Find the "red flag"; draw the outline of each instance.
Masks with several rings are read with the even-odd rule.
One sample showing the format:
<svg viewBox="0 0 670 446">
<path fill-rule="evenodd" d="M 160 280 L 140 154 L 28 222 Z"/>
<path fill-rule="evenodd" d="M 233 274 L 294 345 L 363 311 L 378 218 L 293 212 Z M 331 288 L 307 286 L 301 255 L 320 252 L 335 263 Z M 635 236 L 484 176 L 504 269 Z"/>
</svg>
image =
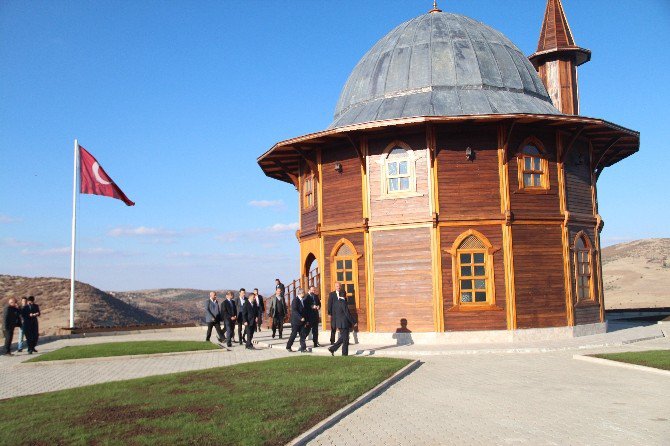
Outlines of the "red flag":
<svg viewBox="0 0 670 446">
<path fill-rule="evenodd" d="M 131 206 L 135 205 L 111 179 L 93 156 L 87 151 L 83 147 L 79 146 L 80 166 L 80 192 L 84 194 L 93 194 L 106 196 L 122 200 L 126 205 Z"/>
</svg>

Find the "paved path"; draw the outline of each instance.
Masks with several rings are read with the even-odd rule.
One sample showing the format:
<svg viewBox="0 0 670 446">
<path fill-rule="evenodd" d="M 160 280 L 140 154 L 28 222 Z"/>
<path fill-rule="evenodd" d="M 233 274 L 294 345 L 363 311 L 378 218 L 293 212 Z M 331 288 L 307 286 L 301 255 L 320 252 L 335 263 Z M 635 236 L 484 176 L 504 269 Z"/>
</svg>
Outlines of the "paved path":
<svg viewBox="0 0 670 446">
<path fill-rule="evenodd" d="M 106 382 L 193 370 L 197 370 L 288 356 L 285 350 L 271 349 L 246 350 L 243 346 L 235 345 L 229 350 L 208 351 L 159 356 L 146 356 L 75 361 L 34 363 L 22 363 L 31 357 L 24 352 L 8 358 L 4 357 L 0 358 L 0 399 L 65 389 Z M 78 345 L 107 342 L 116 342 L 146 340 L 204 340 L 204 330 L 199 327 L 154 333 L 148 333 L 59 340 L 38 346 L 39 354 L 45 353 L 69 345 Z M 30 380 L 31 385 L 26 387 L 24 377 Z"/>
<path fill-rule="evenodd" d="M 557 351 L 545 353 L 525 354 L 490 353 L 478 355 L 422 356 L 419 369 L 312 441 L 310 445 L 357 445 L 361 444 L 410 445 L 660 445 L 670 445 L 670 377 L 647 372 L 600 365 L 572 359 L 573 351 Z M 670 340 L 666 338 L 600 350 L 609 351 L 626 351 L 646 349 L 670 349 Z M 584 355 L 599 350 L 583 350 Z"/>
</svg>

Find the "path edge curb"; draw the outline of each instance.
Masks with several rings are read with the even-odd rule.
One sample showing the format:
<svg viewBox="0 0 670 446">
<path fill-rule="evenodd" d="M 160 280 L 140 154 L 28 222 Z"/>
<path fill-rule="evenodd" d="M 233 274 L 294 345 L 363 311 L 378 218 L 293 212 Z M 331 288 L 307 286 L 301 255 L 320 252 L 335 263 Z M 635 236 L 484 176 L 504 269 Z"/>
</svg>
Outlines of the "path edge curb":
<svg viewBox="0 0 670 446">
<path fill-rule="evenodd" d="M 344 418 L 373 399 L 380 395 L 391 386 L 410 374 L 421 365 L 421 360 L 413 360 L 408 364 L 390 377 L 359 397 L 351 403 L 337 411 L 307 431 L 301 434 L 286 444 L 286 446 L 302 446 L 306 444 L 328 429 L 332 427 Z"/>
<path fill-rule="evenodd" d="M 654 373 L 670 377 L 670 370 L 665 370 L 652 367 L 645 366 L 601 358 L 594 357 L 585 355 L 574 354 L 573 359 L 600 364 L 603 365 L 611 366 Z"/>
</svg>

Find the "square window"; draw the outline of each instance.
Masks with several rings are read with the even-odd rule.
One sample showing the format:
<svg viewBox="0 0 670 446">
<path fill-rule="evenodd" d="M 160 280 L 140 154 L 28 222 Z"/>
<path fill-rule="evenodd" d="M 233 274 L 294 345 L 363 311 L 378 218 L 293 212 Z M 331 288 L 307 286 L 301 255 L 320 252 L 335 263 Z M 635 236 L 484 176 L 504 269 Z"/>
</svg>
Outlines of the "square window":
<svg viewBox="0 0 670 446">
<path fill-rule="evenodd" d="M 468 303 L 472 302 L 472 293 L 470 292 L 465 292 L 461 293 L 461 302 L 464 303 Z"/>
<path fill-rule="evenodd" d="M 336 265 L 337 269 L 343 269 L 344 267 L 344 261 L 340 260 L 337 260 Z"/>
<path fill-rule="evenodd" d="M 461 276 L 472 276 L 472 267 L 470 266 L 462 266 L 461 269 Z"/>
<path fill-rule="evenodd" d="M 529 157 L 525 157 L 524 160 L 524 170 L 531 170 L 531 165 L 532 159 Z"/>
<path fill-rule="evenodd" d="M 344 273 L 342 272 L 337 272 L 337 281 L 342 282 L 344 281 Z"/>
<path fill-rule="evenodd" d="M 397 178 L 390 178 L 389 181 L 389 192 L 394 192 L 399 190 L 399 179 Z"/>
<path fill-rule="evenodd" d="M 533 170 L 540 171 L 541 169 L 541 159 L 539 158 L 533 158 Z"/>
<path fill-rule="evenodd" d="M 475 253 L 474 256 L 474 262 L 477 263 L 481 264 L 484 263 L 484 253 Z"/>
<path fill-rule="evenodd" d="M 398 171 L 398 163 L 396 162 L 389 162 L 388 165 L 388 175 L 397 175 Z"/>
<path fill-rule="evenodd" d="M 407 175 L 408 173 L 408 165 L 407 161 L 403 161 L 399 163 L 399 167 L 398 171 L 400 175 Z"/>
<path fill-rule="evenodd" d="M 533 174 L 534 181 L 533 185 L 537 187 L 540 187 L 541 185 L 541 175 L 539 174 Z"/>
<path fill-rule="evenodd" d="M 345 269 L 351 269 L 352 267 L 352 260 L 346 260 L 344 261 Z"/>
<path fill-rule="evenodd" d="M 475 276 L 485 276 L 485 267 L 483 266 L 475 266 Z"/>
<path fill-rule="evenodd" d="M 533 183 L 532 174 L 524 174 L 523 177 L 524 186 L 527 187 L 528 187 L 532 186 Z"/>
<path fill-rule="evenodd" d="M 462 280 L 460 281 L 461 285 L 461 289 L 464 290 L 471 290 L 472 288 L 472 280 Z"/>
<path fill-rule="evenodd" d="M 472 260 L 471 254 L 467 254 L 463 253 L 461 254 L 460 255 L 460 259 L 461 263 L 471 263 L 471 258 Z"/>
<path fill-rule="evenodd" d="M 486 302 L 486 292 L 475 292 L 475 302 Z"/>
<path fill-rule="evenodd" d="M 348 281 L 352 281 L 353 279 L 353 275 L 351 271 L 346 271 L 345 276 L 345 280 Z"/>
<path fill-rule="evenodd" d="M 347 292 L 349 296 L 354 296 L 354 285 L 352 284 L 347 284 L 346 287 Z"/>
<path fill-rule="evenodd" d="M 475 283 L 475 289 L 479 290 L 486 289 L 486 280 L 484 279 L 478 279 L 474 281 Z"/>
<path fill-rule="evenodd" d="M 405 178 L 400 178 L 400 190 L 405 191 L 409 190 L 409 178 L 407 177 L 403 177 Z"/>
</svg>

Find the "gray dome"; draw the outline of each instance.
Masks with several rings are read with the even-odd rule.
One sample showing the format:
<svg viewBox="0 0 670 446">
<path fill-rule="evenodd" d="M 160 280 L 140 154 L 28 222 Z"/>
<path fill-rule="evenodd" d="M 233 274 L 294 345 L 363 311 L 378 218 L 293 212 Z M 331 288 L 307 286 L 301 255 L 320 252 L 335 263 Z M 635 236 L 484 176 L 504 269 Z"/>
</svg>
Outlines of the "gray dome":
<svg viewBox="0 0 670 446">
<path fill-rule="evenodd" d="M 449 13 L 436 12 L 423 15 L 401 24 L 376 43 L 362 58 L 352 72 L 341 93 L 330 128 L 385 119 L 419 116 L 445 116 L 528 113 L 533 114 L 561 114 L 553 105 L 539 76 L 525 55 L 503 34 L 481 23 L 467 17 Z"/>
</svg>

